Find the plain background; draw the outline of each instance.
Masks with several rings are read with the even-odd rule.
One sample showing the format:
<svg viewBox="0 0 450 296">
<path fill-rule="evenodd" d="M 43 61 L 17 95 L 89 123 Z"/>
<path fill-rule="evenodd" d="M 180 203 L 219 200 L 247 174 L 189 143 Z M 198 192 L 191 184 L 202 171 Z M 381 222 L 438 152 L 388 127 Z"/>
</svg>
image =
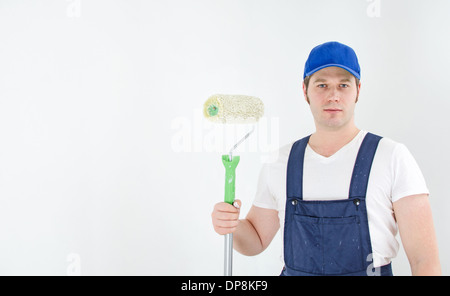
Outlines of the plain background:
<svg viewBox="0 0 450 296">
<path fill-rule="evenodd" d="M 204 121 L 201 112 L 202 105 L 210 95 L 217 93 L 257 95 L 265 102 L 265 115 L 249 142 L 238 150 L 241 160 L 237 172 L 236 193 L 243 202 L 242 217 L 248 211 L 254 198 L 259 171 L 270 151 L 314 132 L 313 118 L 300 90 L 304 63 L 312 47 L 332 39 L 350 45 L 357 52 L 362 69 L 362 90 L 356 110 L 356 126 L 405 144 L 415 157 L 427 181 L 439 245 L 443 274 L 450 275 L 449 202 L 448 192 L 450 159 L 449 122 L 449 91 L 450 41 L 448 37 L 450 2 L 446 0 L 421 1 L 415 0 L 321 0 L 311 1 L 289 0 L 52 0 L 0 0 L 0 275 L 221 275 L 223 271 L 223 238 L 213 231 L 210 215 L 214 204 L 223 199 L 224 170 L 220 157 L 247 127 L 216 127 Z M 278 233 L 269 248 L 259 256 L 245 257 L 235 253 L 234 275 L 279 275 L 281 268 L 281 239 Z M 394 274 L 410 275 L 407 258 L 402 248 L 393 263 Z"/>
</svg>

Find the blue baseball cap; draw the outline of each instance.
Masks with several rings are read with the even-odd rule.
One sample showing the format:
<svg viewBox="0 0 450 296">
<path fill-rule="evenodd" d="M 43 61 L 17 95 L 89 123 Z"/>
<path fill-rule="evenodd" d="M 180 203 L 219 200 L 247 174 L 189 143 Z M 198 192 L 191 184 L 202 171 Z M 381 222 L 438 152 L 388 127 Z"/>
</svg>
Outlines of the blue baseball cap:
<svg viewBox="0 0 450 296">
<path fill-rule="evenodd" d="M 324 68 L 333 66 L 342 68 L 353 74 L 356 78 L 360 79 L 360 68 L 356 54 L 354 50 L 350 47 L 341 43 L 337 42 L 327 42 L 313 48 L 305 64 L 304 74 L 303 79 L 307 77 Z"/>
</svg>

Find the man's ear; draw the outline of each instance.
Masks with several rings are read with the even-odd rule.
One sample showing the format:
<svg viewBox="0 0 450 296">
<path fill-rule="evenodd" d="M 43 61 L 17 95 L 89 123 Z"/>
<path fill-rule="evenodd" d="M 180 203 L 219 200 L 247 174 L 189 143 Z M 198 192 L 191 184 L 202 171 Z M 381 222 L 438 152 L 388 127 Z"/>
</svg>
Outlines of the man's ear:
<svg viewBox="0 0 450 296">
<path fill-rule="evenodd" d="M 357 95 L 355 103 L 359 102 L 358 101 L 361 87 L 361 82 L 359 82 L 359 84 L 357 88 Z"/>
<path fill-rule="evenodd" d="M 307 95 L 307 91 L 305 83 L 303 81 L 303 92 L 305 99 L 306 100 L 309 105 L 310 103 Z"/>
</svg>

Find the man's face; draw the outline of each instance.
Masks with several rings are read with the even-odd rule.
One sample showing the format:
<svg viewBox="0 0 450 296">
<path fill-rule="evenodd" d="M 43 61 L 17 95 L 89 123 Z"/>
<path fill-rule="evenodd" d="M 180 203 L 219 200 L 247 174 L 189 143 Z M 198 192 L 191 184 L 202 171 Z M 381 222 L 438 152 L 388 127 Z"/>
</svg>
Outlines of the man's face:
<svg viewBox="0 0 450 296">
<path fill-rule="evenodd" d="M 311 76 L 309 83 L 307 93 L 305 84 L 303 86 L 304 94 L 306 99 L 309 104 L 317 127 L 335 130 L 345 126 L 350 123 L 353 123 L 355 106 L 359 95 L 360 83 L 357 87 L 355 77 L 347 71 L 338 67 L 328 67 L 318 71 Z"/>
</svg>

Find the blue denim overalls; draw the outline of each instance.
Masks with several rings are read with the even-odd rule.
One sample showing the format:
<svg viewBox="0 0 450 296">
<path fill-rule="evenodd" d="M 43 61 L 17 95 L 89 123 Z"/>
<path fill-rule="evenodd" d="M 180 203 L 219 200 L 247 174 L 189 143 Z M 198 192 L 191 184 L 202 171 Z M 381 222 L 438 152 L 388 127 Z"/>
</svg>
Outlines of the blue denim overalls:
<svg viewBox="0 0 450 296">
<path fill-rule="evenodd" d="M 375 275 L 392 275 L 391 264 L 373 269 L 373 260 L 366 205 L 366 194 L 369 176 L 374 156 L 381 137 L 367 133 L 360 147 L 353 170 L 348 199 L 320 201 L 304 201 L 302 192 L 304 155 L 310 136 L 304 138 L 294 143 L 289 156 L 287 171 L 287 195 L 284 232 L 284 256 L 285 266 L 281 274 L 286 276 L 295 275 L 354 275 L 358 276 Z"/>
</svg>

